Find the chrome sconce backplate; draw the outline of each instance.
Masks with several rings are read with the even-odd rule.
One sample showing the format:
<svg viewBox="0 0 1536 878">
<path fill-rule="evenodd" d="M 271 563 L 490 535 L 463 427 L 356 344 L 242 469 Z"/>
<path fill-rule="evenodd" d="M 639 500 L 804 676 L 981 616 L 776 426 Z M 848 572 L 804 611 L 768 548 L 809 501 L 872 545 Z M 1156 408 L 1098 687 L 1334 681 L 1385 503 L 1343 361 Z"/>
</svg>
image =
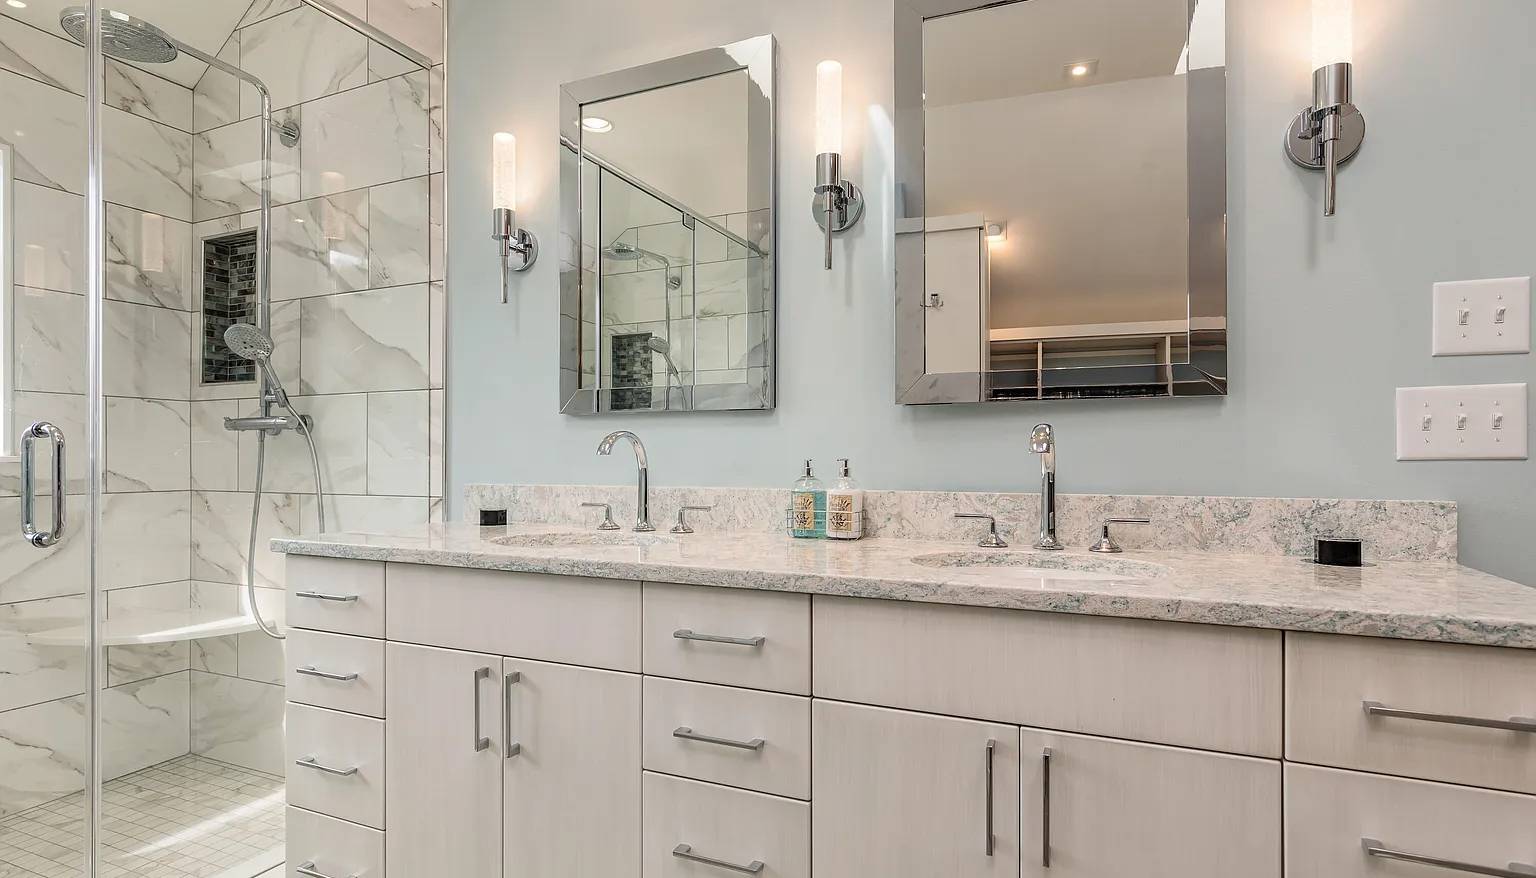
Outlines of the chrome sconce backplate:
<svg viewBox="0 0 1536 878">
<path fill-rule="evenodd" d="M 1335 63 L 1318 68 L 1313 74 L 1313 104 L 1293 117 L 1285 135 L 1284 146 L 1287 155 L 1298 167 L 1324 172 L 1324 216 L 1333 216 L 1336 208 L 1337 168 L 1351 160 L 1359 151 L 1365 138 L 1366 128 L 1364 117 L 1352 102 L 1352 64 Z"/>
<path fill-rule="evenodd" d="M 821 153 L 816 158 L 817 181 L 811 206 L 813 217 L 825 235 L 824 268 L 830 270 L 832 266 L 832 234 L 843 232 L 855 225 L 861 219 L 864 209 L 864 201 L 862 193 L 854 183 L 841 177 L 841 155 L 837 153 Z"/>
<path fill-rule="evenodd" d="M 500 254 L 502 273 L 501 302 L 505 305 L 508 301 L 507 274 L 508 270 L 519 272 L 527 271 L 536 262 L 539 250 L 537 239 L 531 232 L 517 227 L 515 212 L 507 208 L 494 208 L 492 238 L 500 242 Z"/>
</svg>

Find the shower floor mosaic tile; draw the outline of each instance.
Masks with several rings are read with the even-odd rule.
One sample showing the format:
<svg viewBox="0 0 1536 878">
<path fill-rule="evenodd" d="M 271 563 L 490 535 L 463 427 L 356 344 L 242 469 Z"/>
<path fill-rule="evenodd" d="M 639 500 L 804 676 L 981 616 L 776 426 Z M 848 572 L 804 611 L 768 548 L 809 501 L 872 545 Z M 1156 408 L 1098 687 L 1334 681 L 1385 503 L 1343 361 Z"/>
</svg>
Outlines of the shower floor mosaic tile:
<svg viewBox="0 0 1536 878">
<path fill-rule="evenodd" d="M 188 754 L 106 783 L 103 789 L 101 840 L 104 847 L 100 878 L 255 878 L 280 863 L 284 834 L 284 779 Z M 84 794 L 77 794 L 0 819 L 0 878 L 74 878 L 81 874 Z"/>
</svg>

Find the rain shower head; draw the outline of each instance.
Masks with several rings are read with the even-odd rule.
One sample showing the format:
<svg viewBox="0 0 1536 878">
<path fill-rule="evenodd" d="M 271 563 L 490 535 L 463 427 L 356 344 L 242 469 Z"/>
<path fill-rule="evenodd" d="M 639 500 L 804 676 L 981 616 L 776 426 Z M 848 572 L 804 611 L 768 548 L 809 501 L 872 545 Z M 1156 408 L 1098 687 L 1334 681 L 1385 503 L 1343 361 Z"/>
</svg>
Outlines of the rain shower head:
<svg viewBox="0 0 1536 878">
<path fill-rule="evenodd" d="M 180 44 L 156 26 L 122 12 L 103 9 L 101 13 L 101 30 L 102 52 L 119 59 L 144 63 L 167 63 L 176 59 L 180 53 Z M 87 43 L 88 8 L 76 6 L 67 8 L 60 14 L 60 25 L 71 38 L 83 45 Z"/>
<path fill-rule="evenodd" d="M 243 323 L 237 323 L 228 327 L 224 334 L 225 341 L 232 352 L 245 359 L 261 364 L 268 362 L 274 349 L 274 344 L 272 338 L 254 325 Z"/>
<path fill-rule="evenodd" d="M 646 340 L 646 345 L 651 351 L 664 356 L 670 355 L 670 345 L 667 340 L 653 335 Z"/>
<path fill-rule="evenodd" d="M 647 259 L 651 259 L 670 266 L 670 260 L 660 254 L 620 241 L 616 241 L 602 250 L 602 255 L 610 260 L 622 262 L 632 262 Z"/>
</svg>

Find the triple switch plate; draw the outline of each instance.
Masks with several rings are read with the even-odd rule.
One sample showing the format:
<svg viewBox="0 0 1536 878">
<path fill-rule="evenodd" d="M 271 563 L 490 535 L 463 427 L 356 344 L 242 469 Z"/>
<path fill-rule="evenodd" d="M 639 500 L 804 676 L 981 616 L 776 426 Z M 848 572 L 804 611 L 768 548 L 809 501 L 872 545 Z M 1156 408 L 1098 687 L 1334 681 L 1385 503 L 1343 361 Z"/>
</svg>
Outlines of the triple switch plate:
<svg viewBox="0 0 1536 878">
<path fill-rule="evenodd" d="M 1398 388 L 1397 393 L 1397 460 L 1523 460 L 1528 458 L 1527 384 L 1515 384 Z"/>
</svg>

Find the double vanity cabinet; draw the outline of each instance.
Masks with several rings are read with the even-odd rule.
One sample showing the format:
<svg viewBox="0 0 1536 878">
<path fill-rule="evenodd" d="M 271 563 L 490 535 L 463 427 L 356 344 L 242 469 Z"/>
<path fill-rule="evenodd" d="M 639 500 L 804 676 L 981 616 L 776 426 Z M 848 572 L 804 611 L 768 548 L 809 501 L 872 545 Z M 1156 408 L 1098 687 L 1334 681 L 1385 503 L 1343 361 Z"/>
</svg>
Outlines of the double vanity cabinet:
<svg viewBox="0 0 1536 878">
<path fill-rule="evenodd" d="M 1168 878 L 1332 878 L 1432 874 L 1523 875 L 1536 854 L 1536 721 L 1529 720 L 1536 651 L 846 597 L 293 555 L 288 556 L 289 875 L 407 878 L 702 878 L 745 874 L 776 878 L 977 878 L 1150 876 Z"/>
</svg>

